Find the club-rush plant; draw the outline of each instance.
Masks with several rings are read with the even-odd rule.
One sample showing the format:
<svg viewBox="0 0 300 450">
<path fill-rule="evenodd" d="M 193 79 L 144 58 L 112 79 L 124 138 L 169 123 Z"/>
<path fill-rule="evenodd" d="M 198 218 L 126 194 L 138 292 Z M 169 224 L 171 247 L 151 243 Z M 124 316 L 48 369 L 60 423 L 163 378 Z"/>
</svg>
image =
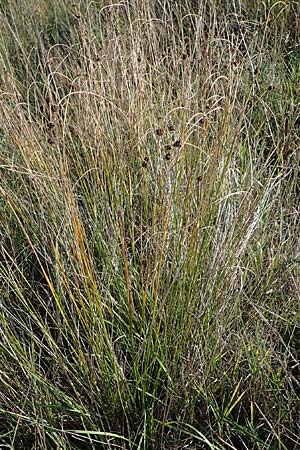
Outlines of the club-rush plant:
<svg viewBox="0 0 300 450">
<path fill-rule="evenodd" d="M 300 337 L 299 327 L 300 245 L 299 237 L 300 15 L 299 2 L 251 1 L 104 1 L 4 0 L 0 6 L 0 448 L 19 450 L 124 449 L 129 450 L 198 449 L 291 450 L 300 448 L 299 367 Z"/>
</svg>

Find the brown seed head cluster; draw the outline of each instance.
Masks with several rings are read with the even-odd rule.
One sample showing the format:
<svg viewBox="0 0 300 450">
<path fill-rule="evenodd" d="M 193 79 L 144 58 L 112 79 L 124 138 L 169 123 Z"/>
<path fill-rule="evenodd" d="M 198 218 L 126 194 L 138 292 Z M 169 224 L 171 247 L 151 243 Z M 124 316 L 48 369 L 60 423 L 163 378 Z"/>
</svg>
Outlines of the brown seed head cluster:
<svg viewBox="0 0 300 450">
<path fill-rule="evenodd" d="M 54 145 L 55 144 L 55 140 L 51 137 L 49 137 L 47 141 L 50 145 Z"/>
<path fill-rule="evenodd" d="M 163 128 L 159 128 L 157 129 L 156 130 L 156 134 L 161 137 L 161 135 L 162 137 L 164 133 L 164 129 Z"/>
<path fill-rule="evenodd" d="M 145 156 L 142 162 L 142 166 L 143 168 L 147 168 L 149 161 L 149 157 L 146 156 L 146 158 Z"/>
</svg>

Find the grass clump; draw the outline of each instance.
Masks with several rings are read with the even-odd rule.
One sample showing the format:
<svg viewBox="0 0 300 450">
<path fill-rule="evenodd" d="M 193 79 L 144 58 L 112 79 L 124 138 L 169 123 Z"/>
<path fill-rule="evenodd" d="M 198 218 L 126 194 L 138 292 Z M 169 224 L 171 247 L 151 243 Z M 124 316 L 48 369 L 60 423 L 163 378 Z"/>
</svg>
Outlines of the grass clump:
<svg viewBox="0 0 300 450">
<path fill-rule="evenodd" d="M 19 2 L 7 0 L 0 7 L 1 90 L 0 181 L 0 441 L 3 448 L 18 449 L 236 449 L 299 449 L 299 139 L 298 2 L 266 2 L 257 9 L 254 2 L 176 2 L 105 2 L 75 3 L 32 0 L 21 13 Z"/>
</svg>

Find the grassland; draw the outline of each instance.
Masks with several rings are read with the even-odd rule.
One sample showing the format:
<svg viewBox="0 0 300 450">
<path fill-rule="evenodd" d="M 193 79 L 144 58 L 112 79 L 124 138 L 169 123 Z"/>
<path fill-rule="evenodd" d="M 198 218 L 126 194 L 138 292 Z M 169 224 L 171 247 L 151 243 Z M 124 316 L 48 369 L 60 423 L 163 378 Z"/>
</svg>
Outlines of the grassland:
<svg viewBox="0 0 300 450">
<path fill-rule="evenodd" d="M 300 448 L 300 318 L 300 235 L 299 231 L 300 133 L 300 9 L 298 1 L 130 1 L 2 0 L 0 11 L 0 448 L 15 450 L 78 450 L 85 449 L 164 450 L 199 449 L 222 450 L 296 450 Z"/>
</svg>

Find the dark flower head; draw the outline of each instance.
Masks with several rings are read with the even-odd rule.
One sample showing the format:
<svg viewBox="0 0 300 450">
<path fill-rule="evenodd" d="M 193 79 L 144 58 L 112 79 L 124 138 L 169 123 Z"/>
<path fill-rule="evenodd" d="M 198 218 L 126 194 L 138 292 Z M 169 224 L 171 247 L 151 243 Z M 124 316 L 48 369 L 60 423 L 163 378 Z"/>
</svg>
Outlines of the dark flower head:
<svg viewBox="0 0 300 450">
<path fill-rule="evenodd" d="M 149 159 L 150 158 L 146 156 L 146 158 L 145 156 L 142 162 L 142 167 L 146 168 L 148 165 Z"/>
</svg>

